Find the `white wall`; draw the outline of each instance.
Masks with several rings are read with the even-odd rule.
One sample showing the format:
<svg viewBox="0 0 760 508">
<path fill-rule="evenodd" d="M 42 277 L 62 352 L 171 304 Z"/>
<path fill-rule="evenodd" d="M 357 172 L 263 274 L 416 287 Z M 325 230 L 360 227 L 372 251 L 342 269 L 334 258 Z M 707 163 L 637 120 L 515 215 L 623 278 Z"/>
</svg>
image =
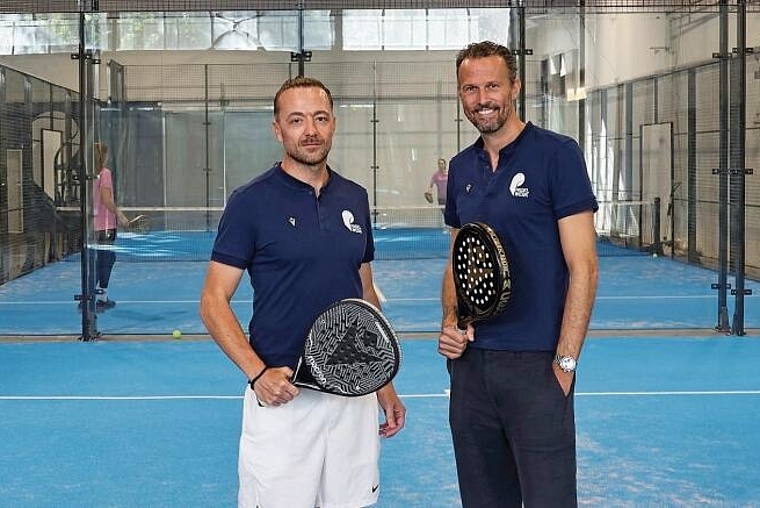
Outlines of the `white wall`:
<svg viewBox="0 0 760 508">
<path fill-rule="evenodd" d="M 586 46 L 587 63 L 586 82 L 589 87 L 605 86 L 610 84 L 628 81 L 640 77 L 655 74 L 671 67 L 673 63 L 673 55 L 670 50 L 667 16 L 660 14 L 619 14 L 604 16 L 595 16 L 587 23 Z"/>
<path fill-rule="evenodd" d="M 711 60 L 713 53 L 719 50 L 718 14 L 714 13 L 681 15 L 656 13 L 587 14 L 585 31 L 586 83 L 588 88 L 602 87 Z M 101 56 L 103 64 L 112 58 L 123 65 L 217 64 L 289 63 L 289 56 L 286 52 L 244 51 L 125 51 L 121 52 L 104 52 Z M 574 14 L 549 14 L 529 17 L 526 33 L 528 38 L 527 46 L 533 50 L 532 60 L 539 61 L 550 56 L 579 49 L 578 16 Z M 62 86 L 78 90 L 78 64 L 67 53 L 56 55 L 36 55 L 0 56 L 0 63 Z M 369 62 L 451 62 L 450 77 L 454 79 L 454 51 L 416 52 L 396 51 L 370 52 L 314 51 L 313 63 L 362 64 Z M 747 38 L 749 47 L 760 47 L 760 15 L 750 13 L 748 17 Z M 736 20 L 732 15 L 729 24 L 729 49 L 735 47 Z M 411 72 L 406 77 L 411 84 L 418 80 Z M 105 90 L 107 83 L 101 79 L 101 89 Z M 426 76 L 421 75 L 419 81 L 426 82 Z"/>
<path fill-rule="evenodd" d="M 697 64 L 712 61 L 712 54 L 719 51 L 719 17 L 717 13 L 690 14 L 635 13 L 587 14 L 585 31 L 586 83 L 588 88 L 602 87 Z M 579 47 L 579 21 L 577 15 L 554 15 L 549 14 L 531 18 L 527 29 L 528 44 L 533 50 L 535 59 L 542 59 L 556 54 L 569 52 Z M 760 15 L 752 13 L 747 16 L 747 46 L 760 48 Z M 728 25 L 729 51 L 736 46 L 736 16 L 730 15 Z"/>
<path fill-rule="evenodd" d="M 49 82 L 74 90 L 79 90 L 78 66 L 77 62 L 71 58 L 67 52 L 66 54 L 46 55 L 30 55 L 8 56 L 0 56 L 0 64 L 4 65 Z"/>
</svg>

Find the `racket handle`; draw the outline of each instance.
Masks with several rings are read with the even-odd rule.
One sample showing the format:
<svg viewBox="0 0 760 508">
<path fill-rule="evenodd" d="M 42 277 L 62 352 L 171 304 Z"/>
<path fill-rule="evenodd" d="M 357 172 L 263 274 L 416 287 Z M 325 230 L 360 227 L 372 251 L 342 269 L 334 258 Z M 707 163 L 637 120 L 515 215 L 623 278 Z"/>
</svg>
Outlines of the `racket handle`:
<svg viewBox="0 0 760 508">
<path fill-rule="evenodd" d="M 296 381 L 301 379 L 303 376 L 302 369 L 304 364 L 303 357 L 300 357 L 298 360 L 296 365 L 292 372 L 290 380 L 291 384 L 296 384 Z"/>
<path fill-rule="evenodd" d="M 300 357 L 291 377 L 290 382 L 296 386 L 309 388 L 322 391 L 320 386 L 319 386 L 307 365 L 303 357 Z"/>
<path fill-rule="evenodd" d="M 473 320 L 468 318 L 459 318 L 457 322 L 457 326 L 460 330 L 465 331 L 469 325 L 473 322 Z"/>
</svg>

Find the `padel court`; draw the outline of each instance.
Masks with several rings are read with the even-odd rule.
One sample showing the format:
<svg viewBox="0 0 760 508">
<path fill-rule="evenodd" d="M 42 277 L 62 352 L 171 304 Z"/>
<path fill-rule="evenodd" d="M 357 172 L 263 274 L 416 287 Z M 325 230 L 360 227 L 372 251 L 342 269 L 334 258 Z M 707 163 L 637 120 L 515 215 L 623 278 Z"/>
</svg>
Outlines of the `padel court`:
<svg viewBox="0 0 760 508">
<path fill-rule="evenodd" d="M 198 303 L 214 233 L 203 231 L 170 231 L 154 231 L 146 235 L 121 233 L 115 247 L 117 256 L 109 296 L 117 302 L 116 307 L 98 315 L 97 327 L 103 336 L 148 335 L 170 338 L 175 329 L 186 335 L 206 334 L 198 313 Z M 632 330 L 713 329 L 717 323 L 716 292 L 711 287 L 717 276 L 715 271 L 606 244 L 600 242 L 600 284 L 591 325 L 592 330 Z M 440 327 L 440 287 L 450 236 L 435 228 L 390 228 L 375 230 L 376 254 L 373 270 L 384 311 L 397 331 L 404 332 L 433 332 Z M 81 317 L 74 297 L 80 283 L 80 256 L 75 254 L 0 287 L 0 334 L 17 336 L 54 335 L 78 336 L 81 332 Z M 746 286 L 754 292 L 745 299 L 745 322 L 747 328 L 760 328 L 759 283 L 749 281 Z M 245 273 L 232 306 L 244 324 L 250 320 L 252 293 Z"/>
<path fill-rule="evenodd" d="M 332 169 L 367 189 L 377 252 L 372 269 L 384 312 L 401 337 L 404 361 L 395 384 L 409 411 L 406 430 L 383 444 L 379 508 L 457 508 L 460 504 L 448 423 L 445 361 L 437 352 L 441 278 L 450 242 L 437 201 L 423 198 L 442 166 L 480 135 L 462 100 L 456 56 L 469 43 L 490 40 L 511 49 L 510 87 L 518 75 L 521 85 L 497 109 L 578 141 L 599 208 L 594 217 L 600 257 L 600 285 L 576 384 L 579 503 L 586 508 L 760 507 L 760 340 L 760 136 L 760 2 L 741 0 L 448 2 L 143 0 L 78 1 L 4 0 L 0 3 L 0 508 L 211 508 L 236 506 L 238 445 L 245 379 L 207 335 L 198 313 L 199 296 L 217 223 L 232 192 L 283 158 L 283 146 L 272 131 L 273 99 L 284 80 L 298 75 L 316 77 L 332 90 L 338 123 L 329 158 Z M 97 247 L 117 254 L 107 295 L 97 289 L 96 236 L 91 197 L 104 165 L 111 171 L 115 203 L 129 219 L 144 215 L 150 227 L 119 228 L 116 244 Z M 232 305 L 245 329 L 254 298 L 245 274 Z M 102 313 L 92 299 L 99 297 L 117 302 Z M 520 197 L 536 186 L 527 178 Z M 81 312 L 75 297 L 89 302 Z"/>
<path fill-rule="evenodd" d="M 0 506 L 17 507 L 226 507 L 236 506 L 236 457 L 244 380 L 213 343 L 207 340 L 146 342 L 38 342 L 1 344 L 0 443 Z M 756 451 L 760 445 L 760 378 L 756 375 L 760 344 L 752 338 L 671 336 L 632 338 L 590 337 L 582 360 L 576 388 L 579 499 L 582 506 L 627 507 L 757 506 L 760 499 L 760 478 Z M 436 343 L 427 336 L 403 338 L 404 364 L 395 384 L 409 412 L 406 430 L 382 445 L 380 508 L 460 506 L 447 421 L 447 379 L 443 360 L 436 352 Z"/>
<path fill-rule="evenodd" d="M 84 344 L 75 340 L 81 317 L 73 298 L 79 277 L 77 258 L 50 265 L 0 287 L 0 334 L 27 338 L 0 342 L 0 435 L 13 438 L 0 440 L 0 506 L 27 507 L 58 506 L 182 506 L 186 507 L 235 506 L 237 483 L 236 462 L 244 378 L 205 335 L 198 314 L 198 297 L 206 264 L 197 253 L 182 255 L 194 241 L 166 234 L 122 236 L 110 294 L 118 306 L 97 316 L 102 339 Z M 582 506 L 756 506 L 760 501 L 760 477 L 755 452 L 760 446 L 760 378 L 756 375 L 760 344 L 753 337 L 728 336 L 715 332 L 714 272 L 661 257 L 618 255 L 606 250 L 600 260 L 600 290 L 576 385 L 579 499 Z M 447 419 L 447 377 L 443 358 L 436 353 L 435 331 L 439 325 L 439 290 L 444 258 L 399 259 L 392 249 L 422 252 L 408 242 L 421 242 L 428 248 L 445 249 L 449 238 L 438 229 L 409 235 L 376 231 L 379 259 L 372 265 L 385 312 L 402 337 L 403 361 L 396 385 L 409 411 L 406 430 L 383 444 L 380 507 L 460 507 Z M 233 304 L 242 322 L 249 320 L 252 296 L 245 276 Z M 758 297 L 747 297 L 747 328 L 760 328 Z M 174 329 L 184 332 L 181 341 L 170 337 Z M 40 337 L 45 334 L 63 336 L 60 340 Z"/>
</svg>

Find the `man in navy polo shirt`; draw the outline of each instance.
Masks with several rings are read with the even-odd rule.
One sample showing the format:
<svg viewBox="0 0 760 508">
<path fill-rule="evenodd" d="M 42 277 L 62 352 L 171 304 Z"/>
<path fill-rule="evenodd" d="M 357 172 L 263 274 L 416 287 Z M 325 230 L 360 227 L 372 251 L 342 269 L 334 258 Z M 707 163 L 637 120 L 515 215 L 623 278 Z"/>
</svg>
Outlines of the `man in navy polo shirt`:
<svg viewBox="0 0 760 508">
<path fill-rule="evenodd" d="M 586 335 L 596 291 L 598 275 L 593 214 L 597 207 L 580 149 L 574 140 L 520 121 L 513 106 L 521 88 L 514 56 L 504 47 L 489 41 L 468 45 L 457 57 L 458 92 L 464 113 L 481 134 L 477 141 L 450 161 L 445 219 L 452 230 L 452 242 L 463 225 L 470 222 L 487 222 L 497 233 L 509 258 L 513 293 L 503 314 L 461 330 L 457 328 L 457 306 L 450 261 L 445 271 L 442 295 L 444 313 L 438 351 L 447 358 L 451 377 L 450 421 L 463 508 L 522 507 L 577 507 L 575 430 L 573 398 L 575 369 Z"/>
<path fill-rule="evenodd" d="M 326 163 L 335 129 L 332 98 L 328 89 L 316 79 L 298 77 L 285 82 L 275 96 L 273 129 L 285 152 L 282 162 L 232 193 L 221 219 L 201 298 L 201 317 L 213 338 L 250 381 L 245 393 L 239 457 L 239 506 L 276 508 L 359 507 L 375 504 L 379 491 L 378 403 L 384 412 L 386 421 L 379 427 L 379 434 L 389 438 L 404 428 L 405 410 L 392 384 L 364 397 L 344 397 L 298 388 L 289 382 L 313 320 L 329 305 L 344 298 L 362 298 L 379 307 L 371 270 L 374 250 L 367 190 L 333 172 Z M 249 341 L 229 305 L 245 270 L 254 289 L 253 316 L 249 325 Z"/>
</svg>

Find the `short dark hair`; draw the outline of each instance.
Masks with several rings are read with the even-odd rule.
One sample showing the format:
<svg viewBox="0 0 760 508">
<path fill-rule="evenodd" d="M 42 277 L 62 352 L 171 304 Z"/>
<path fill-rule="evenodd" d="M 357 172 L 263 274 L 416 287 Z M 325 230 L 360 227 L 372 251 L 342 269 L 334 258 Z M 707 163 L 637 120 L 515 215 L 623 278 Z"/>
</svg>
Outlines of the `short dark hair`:
<svg viewBox="0 0 760 508">
<path fill-rule="evenodd" d="M 274 98 L 274 115 L 276 116 L 279 110 L 279 100 L 282 93 L 288 90 L 296 88 L 319 88 L 325 91 L 329 100 L 331 111 L 333 107 L 333 99 L 330 91 L 322 82 L 317 79 L 303 76 L 297 76 L 297 77 L 286 80 L 277 92 Z"/>
<path fill-rule="evenodd" d="M 456 65 L 457 77 L 462 62 L 466 59 L 471 59 L 484 58 L 492 56 L 497 56 L 502 58 L 506 65 L 510 81 L 513 82 L 517 79 L 517 63 L 514 55 L 507 47 L 491 41 L 481 41 L 483 42 L 472 43 L 468 45 L 459 52 L 456 59 Z"/>
</svg>

